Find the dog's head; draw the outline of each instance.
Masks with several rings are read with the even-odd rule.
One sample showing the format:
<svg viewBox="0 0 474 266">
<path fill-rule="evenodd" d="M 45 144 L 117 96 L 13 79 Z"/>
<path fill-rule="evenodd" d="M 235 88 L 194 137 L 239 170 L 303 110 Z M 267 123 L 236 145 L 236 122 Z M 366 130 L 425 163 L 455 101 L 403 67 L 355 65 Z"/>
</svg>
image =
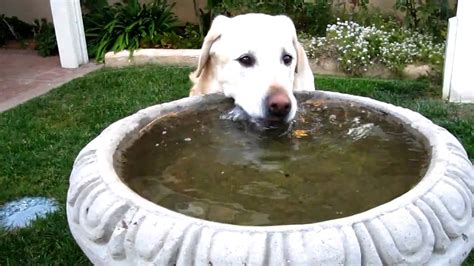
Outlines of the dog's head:
<svg viewBox="0 0 474 266">
<path fill-rule="evenodd" d="M 305 52 L 297 39 L 295 27 L 291 19 L 285 16 L 273 16 L 261 14 L 248 14 L 229 18 L 221 15 L 215 18 L 203 44 L 197 70 L 190 76 L 196 84 L 191 91 L 191 95 L 222 91 L 227 97 L 232 97 L 237 104 L 254 120 L 288 122 L 294 118 L 297 108 L 293 90 L 314 90 L 314 78 L 309 66 Z"/>
</svg>

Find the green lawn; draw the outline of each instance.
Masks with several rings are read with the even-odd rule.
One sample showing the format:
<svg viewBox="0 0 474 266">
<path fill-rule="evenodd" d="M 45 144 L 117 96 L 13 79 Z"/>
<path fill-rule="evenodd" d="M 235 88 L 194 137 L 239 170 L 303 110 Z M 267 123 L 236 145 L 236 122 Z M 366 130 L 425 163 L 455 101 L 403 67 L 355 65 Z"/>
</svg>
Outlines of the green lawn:
<svg viewBox="0 0 474 266">
<path fill-rule="evenodd" d="M 34 223 L 32 227 L 11 232 L 0 231 L 0 265 L 33 265 L 40 264 L 83 265 L 89 263 L 73 240 L 68 229 L 64 207 L 68 185 L 69 174 L 74 160 L 80 149 L 112 122 L 147 106 L 180 98 L 186 96 L 190 87 L 188 79 L 189 68 L 181 68 L 149 66 L 140 68 L 104 69 L 68 83 L 46 95 L 33 100 L 14 109 L 0 114 L 0 205 L 23 196 L 44 196 L 56 198 L 61 204 L 60 211 Z M 474 105 L 464 105 L 448 104 L 440 100 L 438 95 L 427 82 L 399 81 L 327 77 L 317 77 L 317 85 L 319 89 L 339 91 L 371 97 L 410 108 L 423 114 L 447 129 L 459 138 L 468 152 L 470 158 L 474 158 Z"/>
</svg>

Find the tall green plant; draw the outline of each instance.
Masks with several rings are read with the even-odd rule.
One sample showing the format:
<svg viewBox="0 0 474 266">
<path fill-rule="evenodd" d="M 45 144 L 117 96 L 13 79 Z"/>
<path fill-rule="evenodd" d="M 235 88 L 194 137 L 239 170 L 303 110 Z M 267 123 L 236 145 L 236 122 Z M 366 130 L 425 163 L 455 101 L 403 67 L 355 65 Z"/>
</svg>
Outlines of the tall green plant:
<svg viewBox="0 0 474 266">
<path fill-rule="evenodd" d="M 0 17 L 0 46 L 4 45 L 7 41 L 12 40 L 22 41 L 33 36 L 34 31 L 33 30 L 34 26 L 30 24 L 20 20 L 16 16 L 10 17 L 6 17 L 3 13 Z"/>
<path fill-rule="evenodd" d="M 420 6 L 424 4 L 422 0 L 396 0 L 395 4 L 395 8 L 405 13 L 405 16 L 404 21 L 407 26 L 413 28 L 417 28 L 419 24 L 419 13 L 418 11 Z"/>
<path fill-rule="evenodd" d="M 57 44 L 54 27 L 52 23 L 46 21 L 43 17 L 41 20 L 34 20 L 35 25 L 34 30 L 35 31 L 34 36 L 36 44 L 36 50 L 38 50 L 38 54 L 44 57 L 56 54 L 58 53 L 58 49 Z"/>
<path fill-rule="evenodd" d="M 108 4 L 107 0 L 82 0 L 80 1 L 82 6 L 88 9 L 88 11 L 93 12 L 100 10 L 108 5 Z"/>
<path fill-rule="evenodd" d="M 177 20 L 172 10 L 173 5 L 169 5 L 166 0 L 155 0 L 148 4 L 139 5 L 138 0 L 129 0 L 123 3 L 118 3 L 113 6 L 106 6 L 94 12 L 87 14 L 84 18 L 86 36 L 88 43 L 89 53 L 94 54 L 97 61 L 103 61 L 106 52 L 111 51 L 120 51 L 126 49 L 130 50 L 131 54 L 145 42 L 149 42 L 158 43 L 165 32 L 171 32 L 177 25 Z"/>
<path fill-rule="evenodd" d="M 313 35 L 314 36 L 325 36 L 326 32 L 327 26 L 328 25 L 335 22 L 336 20 L 332 12 L 332 1 L 324 0 L 314 0 L 313 3 L 304 3 L 300 8 L 300 10 L 296 10 L 289 15 L 294 19 L 297 29 Z"/>
<path fill-rule="evenodd" d="M 209 29 L 213 18 L 217 15 L 221 13 L 221 9 L 223 6 L 223 0 L 207 0 L 206 4 L 206 8 L 204 10 L 198 7 L 197 0 L 193 0 L 193 4 L 195 15 L 198 19 L 199 33 L 200 31 L 201 37 L 205 35 Z"/>
<path fill-rule="evenodd" d="M 396 0 L 395 8 L 405 13 L 404 23 L 406 27 L 416 30 L 420 32 L 432 35 L 436 40 L 440 41 L 446 39 L 448 19 L 455 14 L 455 8 L 450 8 L 448 0 Z"/>
<path fill-rule="evenodd" d="M 200 18 L 200 24 L 204 35 L 207 31 L 211 20 L 216 16 L 220 14 L 233 16 L 245 13 L 253 12 L 270 14 L 275 15 L 285 14 L 292 18 L 296 26 L 299 31 L 304 31 L 313 35 L 320 36 L 324 36 L 327 24 L 335 22 L 335 18 L 332 14 L 332 0 L 315 0 L 311 1 L 303 0 L 219 0 L 208 0 L 206 10 L 197 9 L 195 4 L 196 13 Z"/>
</svg>

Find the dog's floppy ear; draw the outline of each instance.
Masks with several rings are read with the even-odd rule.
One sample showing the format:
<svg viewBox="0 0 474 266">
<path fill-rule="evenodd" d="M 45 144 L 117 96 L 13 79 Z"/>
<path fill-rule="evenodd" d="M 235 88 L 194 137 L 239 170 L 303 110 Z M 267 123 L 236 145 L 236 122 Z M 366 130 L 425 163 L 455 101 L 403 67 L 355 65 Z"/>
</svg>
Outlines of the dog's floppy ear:
<svg viewBox="0 0 474 266">
<path fill-rule="evenodd" d="M 214 19 L 210 28 L 204 40 L 201 50 L 201 54 L 199 58 L 198 67 L 194 74 L 197 79 L 200 76 L 206 64 L 209 59 L 210 54 L 210 50 L 214 42 L 219 39 L 227 22 L 229 19 L 227 16 L 219 15 Z"/>
<path fill-rule="evenodd" d="M 310 67 L 307 56 L 302 46 L 298 40 L 295 26 L 292 20 L 288 16 L 280 15 L 275 17 L 282 22 L 281 27 L 283 30 L 283 32 L 287 32 L 292 38 L 294 47 L 296 51 L 296 62 L 295 77 L 293 86 L 293 90 L 303 90 L 310 91 L 315 90 L 314 79 L 313 73 Z"/>
<path fill-rule="evenodd" d="M 314 76 L 309 64 L 308 58 L 304 49 L 297 39 L 296 34 L 293 41 L 297 54 L 297 61 L 295 73 L 294 86 L 294 91 L 311 91 L 315 90 L 314 80 Z"/>
</svg>

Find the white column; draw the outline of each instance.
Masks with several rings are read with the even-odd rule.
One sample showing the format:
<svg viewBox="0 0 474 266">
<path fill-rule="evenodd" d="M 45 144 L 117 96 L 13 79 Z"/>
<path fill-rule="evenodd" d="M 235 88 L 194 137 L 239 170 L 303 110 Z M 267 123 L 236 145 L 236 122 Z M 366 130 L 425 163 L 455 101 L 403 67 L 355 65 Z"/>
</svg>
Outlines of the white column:
<svg viewBox="0 0 474 266">
<path fill-rule="evenodd" d="M 458 0 L 458 4 L 456 17 L 449 20 L 449 29 L 444 69 L 443 98 L 453 102 L 474 102 L 474 74 L 473 70 L 474 58 L 474 0 Z"/>
<path fill-rule="evenodd" d="M 50 0 L 52 14 L 58 47 L 61 64 L 62 68 L 76 68 L 83 64 L 88 63 L 88 56 L 81 11 L 80 2 L 79 0 Z"/>
</svg>

